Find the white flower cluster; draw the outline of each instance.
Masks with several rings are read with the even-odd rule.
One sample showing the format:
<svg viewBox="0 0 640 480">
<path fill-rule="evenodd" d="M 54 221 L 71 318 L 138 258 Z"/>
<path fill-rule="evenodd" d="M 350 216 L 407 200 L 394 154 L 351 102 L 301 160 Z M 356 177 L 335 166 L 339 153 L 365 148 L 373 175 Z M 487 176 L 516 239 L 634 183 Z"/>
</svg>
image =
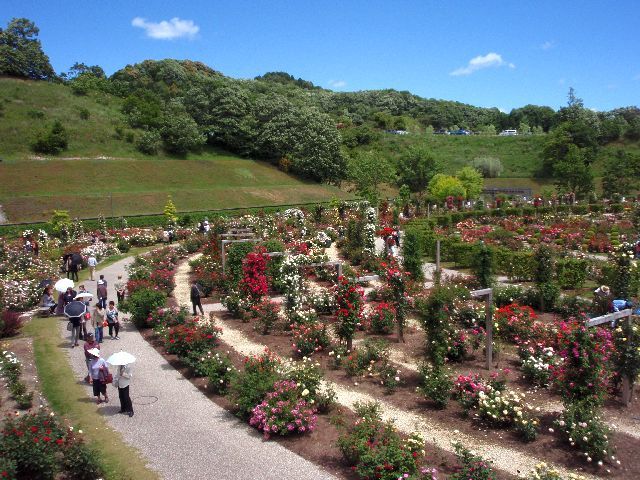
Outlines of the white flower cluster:
<svg viewBox="0 0 640 480">
<path fill-rule="evenodd" d="M 377 224 L 377 218 L 376 211 L 373 207 L 368 207 L 365 211 L 366 222 L 363 229 L 363 238 L 364 242 L 363 251 L 368 254 L 375 255 L 375 244 Z"/>
<path fill-rule="evenodd" d="M 100 242 L 95 243 L 83 248 L 80 252 L 81 255 L 86 258 L 92 255 L 96 257 L 99 261 L 100 260 L 107 257 L 112 255 L 116 255 L 121 254 L 117 247 L 113 244 Z"/>
<path fill-rule="evenodd" d="M 303 211 L 299 209 L 287 209 L 279 214 L 281 218 L 286 220 L 293 219 L 298 226 L 302 226 L 305 219 L 305 215 Z"/>
</svg>

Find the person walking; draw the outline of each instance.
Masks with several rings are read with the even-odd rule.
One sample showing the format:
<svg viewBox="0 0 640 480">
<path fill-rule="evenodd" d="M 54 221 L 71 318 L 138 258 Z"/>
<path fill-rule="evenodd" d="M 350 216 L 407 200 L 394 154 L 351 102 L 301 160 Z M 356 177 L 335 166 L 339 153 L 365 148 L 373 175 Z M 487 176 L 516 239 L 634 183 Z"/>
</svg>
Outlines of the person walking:
<svg viewBox="0 0 640 480">
<path fill-rule="evenodd" d="M 75 281 L 79 281 L 78 274 L 78 265 L 73 260 L 73 255 L 69 255 L 68 259 L 67 260 L 67 278 L 70 278 Z"/>
<path fill-rule="evenodd" d="M 106 279 L 105 279 L 103 274 L 102 273 L 99 277 L 99 281 L 103 281 L 102 282 L 105 286 L 106 288 L 108 285 L 108 283 Z"/>
<path fill-rule="evenodd" d="M 200 312 L 203 316 L 204 314 L 203 308 L 201 304 L 201 297 L 202 293 L 197 283 L 194 281 L 191 286 L 190 297 L 193 308 L 193 316 L 197 315 L 196 307 L 199 307 Z"/>
<path fill-rule="evenodd" d="M 94 282 L 94 276 L 97 263 L 97 259 L 93 253 L 91 253 L 88 258 L 87 263 L 89 268 L 90 280 Z"/>
<path fill-rule="evenodd" d="M 96 340 L 93 333 L 87 333 L 86 339 L 83 345 L 84 352 L 85 356 L 85 361 L 87 368 L 88 374 L 85 379 L 90 385 L 93 382 L 91 372 L 91 367 L 92 355 L 87 352 L 95 348 L 99 350 L 100 346 Z"/>
<path fill-rule="evenodd" d="M 90 297 L 82 297 L 81 301 L 84 303 L 87 308 L 87 312 L 81 318 L 81 339 L 85 339 L 88 332 L 87 324 L 90 324 L 91 319 L 91 315 L 89 312 L 90 301 L 89 300 Z M 79 288 L 78 295 L 85 293 L 90 293 L 86 289 L 84 285 L 80 285 Z"/>
<path fill-rule="evenodd" d="M 103 334 L 105 318 L 105 311 L 100 305 L 96 305 L 92 313 L 91 320 L 91 327 L 93 328 L 95 340 L 99 343 L 103 343 Z"/>
<path fill-rule="evenodd" d="M 94 348 L 87 351 L 91 358 L 90 366 L 93 390 L 93 394 L 97 399 L 97 404 L 104 402 L 108 404 L 109 400 L 106 387 L 109 373 L 107 362 L 100 357 L 100 351 L 98 348 Z M 102 394 L 104 400 L 100 398 Z"/>
<path fill-rule="evenodd" d="M 97 291 L 98 303 L 102 308 L 106 308 L 107 304 L 107 296 L 108 294 L 107 287 L 106 283 L 102 280 L 98 280 L 97 287 Z"/>
<path fill-rule="evenodd" d="M 121 408 L 119 413 L 127 414 L 131 418 L 134 414 L 132 403 L 130 396 L 129 390 L 131 379 L 131 368 L 129 364 L 117 366 L 116 377 L 114 380 L 114 384 L 118 389 Z"/>
<path fill-rule="evenodd" d="M 122 275 L 118 275 L 117 278 L 116 282 L 114 283 L 114 287 L 116 291 L 117 299 L 118 303 L 124 301 L 126 289 L 126 284 L 122 279 Z"/>
<path fill-rule="evenodd" d="M 112 339 L 119 339 L 119 335 L 118 337 L 120 326 L 118 316 L 118 311 L 116 307 L 114 301 L 110 301 L 105 313 L 106 318 L 109 330 L 109 334 Z M 115 337 L 113 334 L 115 330 Z"/>
</svg>

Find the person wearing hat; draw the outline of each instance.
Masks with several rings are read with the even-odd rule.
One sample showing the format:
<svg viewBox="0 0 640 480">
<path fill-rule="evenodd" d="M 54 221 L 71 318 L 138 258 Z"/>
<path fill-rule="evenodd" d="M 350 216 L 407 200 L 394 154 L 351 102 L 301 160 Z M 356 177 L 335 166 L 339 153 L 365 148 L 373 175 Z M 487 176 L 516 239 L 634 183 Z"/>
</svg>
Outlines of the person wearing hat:
<svg viewBox="0 0 640 480">
<path fill-rule="evenodd" d="M 106 361 L 100 357 L 100 350 L 97 348 L 92 348 L 86 352 L 91 356 L 90 366 L 93 390 L 93 394 L 97 399 L 97 404 L 99 404 L 103 401 L 108 404 L 109 401 L 106 385 L 107 385 L 106 380 L 108 373 L 109 375 L 108 365 Z M 100 398 L 102 394 L 104 396 L 104 400 Z"/>
<path fill-rule="evenodd" d="M 593 303 L 596 314 L 600 315 L 604 315 L 608 313 L 610 306 L 612 298 L 610 289 L 607 285 L 603 285 L 594 290 L 594 299 Z"/>
<path fill-rule="evenodd" d="M 100 279 L 97 283 L 97 291 L 98 303 L 102 308 L 106 308 L 107 304 L 107 297 L 108 293 L 107 286 L 106 282 L 104 280 Z"/>
<path fill-rule="evenodd" d="M 83 346 L 88 374 L 85 380 L 91 385 L 93 383 L 92 379 L 91 370 L 91 362 L 93 358 L 88 352 L 93 349 L 100 349 L 99 343 L 95 340 L 93 332 L 88 332 L 85 338 L 85 341 Z"/>
</svg>

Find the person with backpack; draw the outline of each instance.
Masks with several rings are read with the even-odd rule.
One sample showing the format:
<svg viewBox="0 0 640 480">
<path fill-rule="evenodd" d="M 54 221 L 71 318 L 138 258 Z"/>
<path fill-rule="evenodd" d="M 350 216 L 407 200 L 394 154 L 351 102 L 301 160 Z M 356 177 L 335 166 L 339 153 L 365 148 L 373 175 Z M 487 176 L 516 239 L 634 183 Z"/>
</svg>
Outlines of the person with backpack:
<svg viewBox="0 0 640 480">
<path fill-rule="evenodd" d="M 194 281 L 191 286 L 190 297 L 193 308 L 193 315 L 196 316 L 197 312 L 196 308 L 198 307 L 202 315 L 204 315 L 203 308 L 201 304 L 201 299 L 202 293 L 197 283 Z"/>
<path fill-rule="evenodd" d="M 110 338 L 119 340 L 119 332 L 120 326 L 118 318 L 118 311 L 116 307 L 114 301 L 110 301 L 105 313 L 105 317 L 108 325 Z M 115 330 L 115 337 L 113 334 Z"/>
</svg>

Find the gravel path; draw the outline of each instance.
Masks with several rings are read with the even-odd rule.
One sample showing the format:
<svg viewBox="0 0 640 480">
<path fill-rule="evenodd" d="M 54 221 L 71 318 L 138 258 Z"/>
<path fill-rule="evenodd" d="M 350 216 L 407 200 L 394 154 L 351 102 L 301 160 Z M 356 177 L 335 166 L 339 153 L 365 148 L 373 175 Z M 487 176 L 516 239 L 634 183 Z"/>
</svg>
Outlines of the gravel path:
<svg viewBox="0 0 640 480">
<path fill-rule="evenodd" d="M 134 418 L 118 414 L 119 403 L 116 389 L 109 385 L 110 402 L 95 409 L 104 416 L 111 427 L 120 432 L 127 443 L 138 449 L 147 460 L 150 467 L 159 473 L 160 477 L 168 480 L 189 478 L 206 479 L 292 479 L 307 478 L 328 479 L 335 478 L 315 465 L 274 442 L 265 442 L 257 432 L 211 401 L 170 365 L 164 359 L 140 334 L 131 324 L 126 323 L 120 335 L 121 340 L 112 340 L 106 335 L 102 348 L 104 358 L 122 348 L 138 357 L 134 365 L 131 392 L 135 413 Z M 110 266 L 99 272 L 105 275 L 109 285 L 109 298 L 116 298 L 113 286 L 117 274 L 124 274 L 124 268 L 132 259 L 126 259 Z M 86 375 L 83 351 L 77 348 L 67 350 L 74 371 L 79 380 Z M 60 334 L 67 339 L 66 322 L 60 322 Z M 95 291 L 96 282 L 85 281 L 89 291 Z M 88 397 L 92 395 L 88 385 L 85 389 Z"/>
</svg>

